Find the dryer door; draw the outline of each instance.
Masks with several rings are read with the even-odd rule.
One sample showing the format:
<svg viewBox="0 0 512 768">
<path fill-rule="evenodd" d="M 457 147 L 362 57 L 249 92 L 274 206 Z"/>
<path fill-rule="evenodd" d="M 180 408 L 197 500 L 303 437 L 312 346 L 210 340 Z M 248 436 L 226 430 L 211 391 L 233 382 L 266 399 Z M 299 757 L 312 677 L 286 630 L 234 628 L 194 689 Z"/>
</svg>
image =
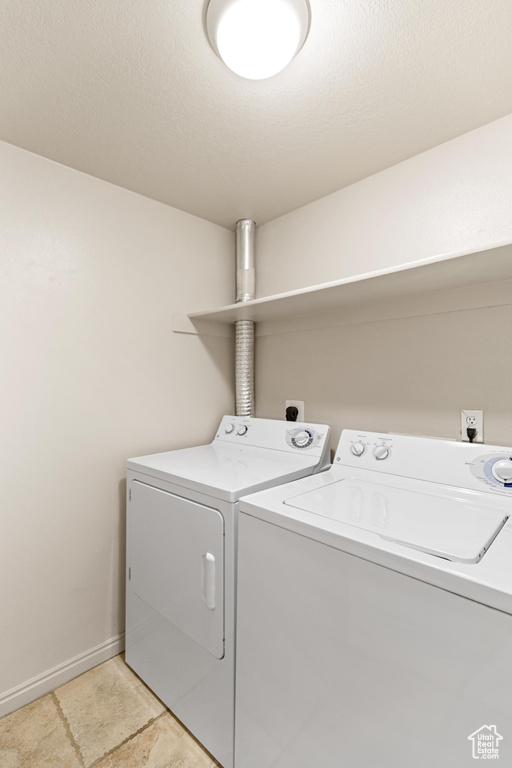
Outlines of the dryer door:
<svg viewBox="0 0 512 768">
<path fill-rule="evenodd" d="M 130 532 L 131 555 L 130 560 L 132 590 L 148 605 L 218 659 L 224 656 L 224 523 L 222 515 L 216 510 L 134 480 L 131 487 Z"/>
</svg>

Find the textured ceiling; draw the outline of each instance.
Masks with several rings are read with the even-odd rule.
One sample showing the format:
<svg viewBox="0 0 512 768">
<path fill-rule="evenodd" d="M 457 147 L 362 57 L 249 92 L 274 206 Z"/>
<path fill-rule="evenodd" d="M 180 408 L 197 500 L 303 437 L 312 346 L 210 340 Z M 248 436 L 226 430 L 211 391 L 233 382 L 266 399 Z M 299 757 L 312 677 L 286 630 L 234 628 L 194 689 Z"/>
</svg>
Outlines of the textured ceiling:
<svg viewBox="0 0 512 768">
<path fill-rule="evenodd" d="M 312 24 L 308 40 L 296 59 L 280 75 L 265 81 L 246 81 L 229 71 L 211 50 L 203 31 L 203 0 L 4 0 L 0 5 L 0 139 L 228 227 L 241 216 L 253 218 L 260 224 L 453 137 L 512 112 L 512 1 L 500 0 L 311 0 Z"/>
</svg>

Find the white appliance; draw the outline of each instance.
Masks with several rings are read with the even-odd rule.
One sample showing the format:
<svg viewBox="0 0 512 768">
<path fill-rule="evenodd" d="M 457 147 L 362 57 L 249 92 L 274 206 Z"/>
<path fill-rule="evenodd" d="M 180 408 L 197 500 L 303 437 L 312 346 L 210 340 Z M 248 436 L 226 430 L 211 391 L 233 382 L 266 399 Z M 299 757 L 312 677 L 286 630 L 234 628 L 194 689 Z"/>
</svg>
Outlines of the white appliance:
<svg viewBox="0 0 512 768">
<path fill-rule="evenodd" d="M 329 427 L 321 425 L 224 416 L 212 444 L 132 459 L 127 464 L 127 588 L 126 661 L 225 768 L 233 766 L 235 587 L 237 514 L 240 495 L 297 479 L 323 469 L 329 464 Z"/>
<path fill-rule="evenodd" d="M 458 768 L 475 765 L 474 759 L 499 759 L 502 765 L 512 766 L 512 464 L 512 448 L 344 430 L 332 468 L 325 473 L 244 498 L 240 501 L 235 759 L 237 768 Z"/>
</svg>

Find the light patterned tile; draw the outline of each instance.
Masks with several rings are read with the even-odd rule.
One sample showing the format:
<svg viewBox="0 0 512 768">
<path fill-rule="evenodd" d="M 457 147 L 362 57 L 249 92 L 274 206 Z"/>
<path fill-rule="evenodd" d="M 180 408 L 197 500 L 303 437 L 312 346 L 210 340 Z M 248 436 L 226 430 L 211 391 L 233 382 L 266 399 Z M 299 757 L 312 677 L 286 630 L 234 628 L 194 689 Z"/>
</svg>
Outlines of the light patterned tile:
<svg viewBox="0 0 512 768">
<path fill-rule="evenodd" d="M 102 664 L 56 690 L 55 693 L 87 768 L 100 758 L 108 753 L 165 711 L 164 706 L 134 674 L 124 662 L 121 656 L 117 656 Z"/>
<path fill-rule="evenodd" d="M 67 734 L 66 729 L 51 694 L 24 707 L 0 720 L 0 768 L 82 768 L 72 743 Z"/>
<path fill-rule="evenodd" d="M 152 724 L 98 763 L 94 768 L 217 768 L 217 764 L 201 748 L 194 740 L 170 714 L 165 714 Z"/>
</svg>

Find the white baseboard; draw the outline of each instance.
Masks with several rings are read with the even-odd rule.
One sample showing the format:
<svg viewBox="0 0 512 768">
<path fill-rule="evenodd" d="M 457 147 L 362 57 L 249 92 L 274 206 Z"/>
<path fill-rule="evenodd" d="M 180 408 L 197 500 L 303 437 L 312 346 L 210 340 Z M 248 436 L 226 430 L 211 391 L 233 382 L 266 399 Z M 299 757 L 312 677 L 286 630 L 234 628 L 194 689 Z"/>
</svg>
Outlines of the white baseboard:
<svg viewBox="0 0 512 768">
<path fill-rule="evenodd" d="M 0 694 L 0 718 L 52 691 L 99 664 L 120 653 L 124 650 L 124 632 L 47 671 L 6 692 Z"/>
</svg>

